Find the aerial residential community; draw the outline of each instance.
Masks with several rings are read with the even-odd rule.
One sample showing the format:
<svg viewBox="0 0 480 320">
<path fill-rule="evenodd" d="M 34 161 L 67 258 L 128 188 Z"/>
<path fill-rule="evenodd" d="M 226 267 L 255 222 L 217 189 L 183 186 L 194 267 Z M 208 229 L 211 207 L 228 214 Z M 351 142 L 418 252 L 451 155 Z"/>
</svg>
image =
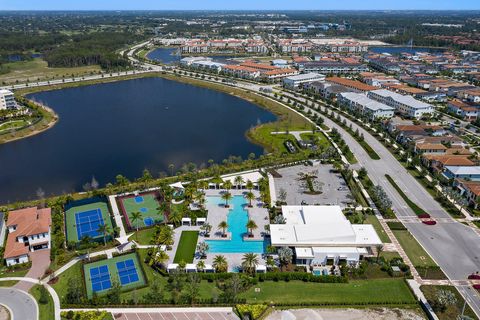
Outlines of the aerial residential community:
<svg viewBox="0 0 480 320">
<path fill-rule="evenodd" d="M 229 320 L 374 319 L 480 319 L 480 6 L 473 1 L 383 3 L 348 1 L 323 7 L 310 1 L 221 4 L 214 1 L 156 4 L 141 0 L 134 4 L 121 1 L 70 3 L 55 0 L 27 1 L 23 4 L 0 4 L 0 302 L 0 319 L 56 320 L 207 319 Z"/>
</svg>

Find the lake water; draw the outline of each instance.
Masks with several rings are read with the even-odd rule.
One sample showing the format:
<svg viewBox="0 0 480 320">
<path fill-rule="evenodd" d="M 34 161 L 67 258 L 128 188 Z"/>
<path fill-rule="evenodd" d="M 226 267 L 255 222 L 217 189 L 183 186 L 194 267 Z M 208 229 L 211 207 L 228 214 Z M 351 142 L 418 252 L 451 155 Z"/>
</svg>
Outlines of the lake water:
<svg viewBox="0 0 480 320">
<path fill-rule="evenodd" d="M 193 162 L 197 164 L 205 163 L 210 159 L 219 162 L 230 155 L 246 157 L 252 152 L 259 156 L 264 149 L 246 140 L 245 133 L 248 129 L 260 123 L 273 121 L 277 118 L 269 112 L 251 103 L 236 97 L 215 91 L 159 78 L 140 79 L 36 93 L 28 96 L 49 106 L 58 113 L 60 120 L 54 127 L 36 136 L 0 145 L 0 203 L 34 198 L 37 189 L 42 188 L 48 195 L 81 190 L 83 185 L 94 176 L 102 185 L 113 180 L 118 173 L 131 178 L 139 177 L 145 167 L 155 175 L 162 171 L 167 173 L 170 162 L 178 169 L 183 163 Z"/>
<path fill-rule="evenodd" d="M 176 54 L 179 48 L 158 48 L 153 50 L 147 54 L 147 58 L 156 61 L 166 64 L 173 64 L 176 62 L 180 61 L 183 57 Z M 231 59 L 236 58 L 243 57 L 240 55 L 218 55 L 216 56 L 211 56 L 212 60 L 216 62 L 228 64 L 233 64 L 236 62 Z"/>
<path fill-rule="evenodd" d="M 413 48 L 406 46 L 399 46 L 401 47 L 393 46 L 380 47 L 382 46 L 379 47 L 371 47 L 370 46 L 369 51 L 377 53 L 384 53 L 395 54 L 406 53 L 415 54 L 416 52 L 420 52 L 439 53 L 445 51 L 445 49 L 440 48 L 418 47 L 413 47 Z"/>
</svg>

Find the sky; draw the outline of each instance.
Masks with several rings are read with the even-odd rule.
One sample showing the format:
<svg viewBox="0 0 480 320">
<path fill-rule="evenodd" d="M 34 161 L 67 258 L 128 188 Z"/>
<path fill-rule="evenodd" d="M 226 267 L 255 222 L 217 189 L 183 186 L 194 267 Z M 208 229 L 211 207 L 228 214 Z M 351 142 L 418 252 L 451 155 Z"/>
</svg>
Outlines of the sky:
<svg viewBox="0 0 480 320">
<path fill-rule="evenodd" d="M 413 9 L 420 10 L 480 10 L 480 0 L 343 0 L 339 1 L 325 0 L 222 0 L 0 0 L 0 10 L 309 10 L 409 10 Z"/>
</svg>

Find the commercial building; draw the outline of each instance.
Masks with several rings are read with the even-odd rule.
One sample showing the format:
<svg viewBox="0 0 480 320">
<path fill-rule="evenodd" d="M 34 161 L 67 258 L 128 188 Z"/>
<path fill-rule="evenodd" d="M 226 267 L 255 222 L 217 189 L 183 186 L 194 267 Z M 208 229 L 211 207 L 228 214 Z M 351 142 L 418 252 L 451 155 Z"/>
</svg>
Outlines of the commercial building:
<svg viewBox="0 0 480 320">
<path fill-rule="evenodd" d="M 339 103 L 348 107 L 351 111 L 358 112 L 367 117 L 371 120 L 378 119 L 388 119 L 394 117 L 394 108 L 369 98 L 364 94 L 357 93 L 353 92 L 344 92 L 337 95 L 337 99 Z"/>
<path fill-rule="evenodd" d="M 342 212 L 339 206 L 282 206 L 282 214 L 286 221 L 286 224 L 270 224 L 271 246 L 278 247 L 291 247 L 295 254 L 295 261 L 296 265 L 313 266 L 337 265 L 344 262 L 355 267 L 363 257 L 371 255 L 374 247 L 382 243 L 372 225 L 366 224 L 351 224 Z"/>
<path fill-rule="evenodd" d="M 17 105 L 15 101 L 13 92 L 12 92 L 8 90 L 2 90 L 4 89 L 0 90 L 0 110 L 12 110 L 17 108 Z"/>
<path fill-rule="evenodd" d="M 325 79 L 325 75 L 316 73 L 305 73 L 307 74 L 302 74 L 284 78 L 283 83 L 284 87 L 291 89 L 296 89 L 300 86 L 304 84 L 309 83 L 316 81 L 324 81 Z"/>
<path fill-rule="evenodd" d="M 376 100 L 385 104 L 393 107 L 400 113 L 406 116 L 413 118 L 420 118 L 426 115 L 430 115 L 434 113 L 435 109 L 433 105 L 417 100 L 410 96 L 403 95 L 384 89 L 377 90 L 371 91 L 367 94 L 370 98 Z"/>
<path fill-rule="evenodd" d="M 366 84 L 362 82 L 354 80 L 338 77 L 328 77 L 330 78 L 326 78 L 326 81 L 330 83 L 342 86 L 348 89 L 351 91 L 359 93 L 365 93 L 372 90 L 376 90 L 377 88 Z"/>
<path fill-rule="evenodd" d="M 40 209 L 36 207 L 30 207 L 9 212 L 7 223 L 8 237 L 4 253 L 4 257 L 7 266 L 9 266 L 21 263 L 25 263 L 29 261 L 29 252 L 50 248 L 51 208 Z"/>
</svg>

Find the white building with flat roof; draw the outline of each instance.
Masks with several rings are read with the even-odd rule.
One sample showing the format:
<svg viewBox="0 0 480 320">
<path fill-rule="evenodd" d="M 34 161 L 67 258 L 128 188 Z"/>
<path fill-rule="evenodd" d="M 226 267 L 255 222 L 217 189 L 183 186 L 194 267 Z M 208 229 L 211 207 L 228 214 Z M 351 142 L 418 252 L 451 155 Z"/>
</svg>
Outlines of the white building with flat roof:
<svg viewBox="0 0 480 320">
<path fill-rule="evenodd" d="M 364 94 L 352 92 L 344 92 L 337 95 L 338 102 L 348 107 L 351 111 L 355 111 L 360 113 L 372 120 L 377 119 L 388 119 L 393 117 L 395 109 L 392 107 L 380 102 L 371 99 Z"/>
<path fill-rule="evenodd" d="M 326 77 L 325 75 L 317 73 L 305 73 L 284 78 L 283 83 L 284 87 L 291 89 L 297 89 L 300 85 L 317 81 L 324 81 Z"/>
<path fill-rule="evenodd" d="M 282 214 L 286 221 L 285 224 L 270 224 L 271 245 L 275 247 L 291 247 L 294 251 L 297 265 L 314 266 L 334 265 L 344 262 L 355 266 L 363 257 L 372 253 L 372 247 L 383 244 L 372 225 L 366 224 L 351 224 L 342 212 L 340 206 L 282 206 Z"/>
<path fill-rule="evenodd" d="M 0 89 L 0 110 L 10 110 L 17 109 L 17 105 L 15 101 L 13 92 L 6 90 L 2 89 L 1 91 Z"/>
<path fill-rule="evenodd" d="M 428 114 L 431 115 L 434 113 L 435 109 L 433 105 L 417 100 L 411 96 L 397 93 L 384 89 L 369 91 L 368 97 L 390 106 L 394 107 L 399 113 L 403 114 L 412 118 L 420 118 L 423 116 Z"/>
</svg>

